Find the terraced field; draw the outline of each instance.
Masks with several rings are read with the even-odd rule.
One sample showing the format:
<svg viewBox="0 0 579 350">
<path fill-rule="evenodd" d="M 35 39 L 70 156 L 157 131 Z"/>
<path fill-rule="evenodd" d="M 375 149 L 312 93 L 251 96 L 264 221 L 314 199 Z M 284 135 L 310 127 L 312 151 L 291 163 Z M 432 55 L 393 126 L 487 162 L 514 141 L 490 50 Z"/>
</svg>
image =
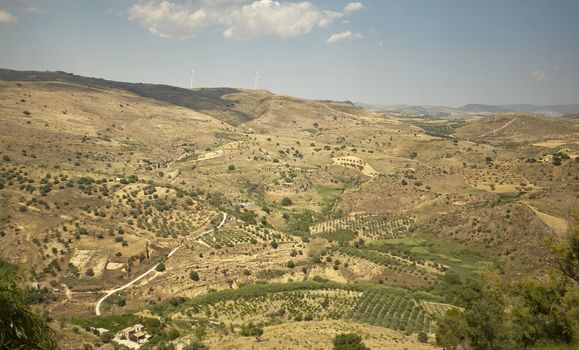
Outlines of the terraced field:
<svg viewBox="0 0 579 350">
<path fill-rule="evenodd" d="M 254 225 L 240 224 L 237 226 L 230 226 L 205 234 L 197 239 L 197 240 L 217 249 L 224 247 L 233 247 L 240 244 L 256 244 L 266 242 L 270 243 L 283 241 L 288 239 L 287 236 L 275 230 L 256 226 Z"/>
<path fill-rule="evenodd" d="M 433 329 L 432 317 L 425 312 L 416 301 L 404 295 L 398 295 L 379 290 L 370 290 L 363 293 L 352 310 L 346 315 L 355 320 L 362 322 L 411 333 L 420 332 L 431 333 Z"/>
<path fill-rule="evenodd" d="M 316 224 L 310 227 L 311 234 L 318 234 L 326 232 L 334 232 L 338 230 L 350 230 L 371 239 L 390 239 L 399 238 L 415 229 L 414 218 L 390 218 L 377 216 L 363 215 L 353 215 Z"/>
<path fill-rule="evenodd" d="M 274 293 L 249 299 L 241 299 L 229 300 L 191 309 L 189 314 L 194 317 L 208 316 L 220 320 L 243 322 L 253 319 L 276 318 L 288 321 L 315 320 L 340 319 L 355 303 L 362 293 L 354 291 L 334 290 L 315 290 L 313 291 L 297 291 Z"/>
</svg>

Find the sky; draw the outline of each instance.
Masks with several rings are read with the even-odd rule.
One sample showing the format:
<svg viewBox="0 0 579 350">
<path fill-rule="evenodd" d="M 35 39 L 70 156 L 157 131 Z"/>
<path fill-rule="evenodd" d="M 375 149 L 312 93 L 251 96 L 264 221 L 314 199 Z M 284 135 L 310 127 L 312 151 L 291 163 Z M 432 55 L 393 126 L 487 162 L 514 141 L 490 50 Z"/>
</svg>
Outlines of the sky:
<svg viewBox="0 0 579 350">
<path fill-rule="evenodd" d="M 502 104 L 521 103 L 544 104 L 579 104 L 579 0 L 370 0 L 357 1 L 327 0 L 0 0 L 0 67 L 21 70 L 56 70 L 120 81 L 159 83 L 189 88 L 191 71 L 195 70 L 194 83 L 196 87 L 254 88 L 256 71 L 259 71 L 258 87 L 277 93 L 312 99 L 346 100 L 376 104 L 409 104 L 458 106 L 469 103 Z"/>
</svg>

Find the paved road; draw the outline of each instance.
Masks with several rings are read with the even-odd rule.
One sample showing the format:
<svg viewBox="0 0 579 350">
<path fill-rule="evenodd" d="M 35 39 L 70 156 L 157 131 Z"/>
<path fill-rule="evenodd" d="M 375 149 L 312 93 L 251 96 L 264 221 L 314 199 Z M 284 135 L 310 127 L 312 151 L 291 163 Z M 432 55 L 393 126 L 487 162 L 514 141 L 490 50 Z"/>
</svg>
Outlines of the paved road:
<svg viewBox="0 0 579 350">
<path fill-rule="evenodd" d="M 157 263 L 152 267 L 148 270 L 131 281 L 124 285 L 115 289 L 107 291 L 107 294 L 100 299 L 98 301 L 95 307 L 95 312 L 97 316 L 101 316 L 100 308 L 101 304 L 108 298 L 112 295 L 131 286 L 132 285 L 145 277 L 154 271 L 160 263 Z M 227 213 L 222 212 L 223 218 L 220 224 L 214 229 L 209 230 L 202 233 L 199 237 L 201 237 L 206 234 L 210 233 L 219 228 L 223 226 L 227 218 Z M 176 246 L 167 256 L 167 258 L 173 255 L 181 246 Z"/>
</svg>

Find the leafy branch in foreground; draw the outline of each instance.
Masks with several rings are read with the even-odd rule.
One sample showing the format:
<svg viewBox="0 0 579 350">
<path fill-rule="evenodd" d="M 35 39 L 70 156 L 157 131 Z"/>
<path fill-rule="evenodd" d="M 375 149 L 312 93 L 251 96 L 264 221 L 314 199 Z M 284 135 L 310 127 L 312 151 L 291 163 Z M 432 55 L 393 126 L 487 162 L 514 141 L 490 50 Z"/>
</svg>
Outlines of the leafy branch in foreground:
<svg viewBox="0 0 579 350">
<path fill-rule="evenodd" d="M 446 349 L 469 348 L 474 350 L 483 349 L 500 350 L 505 349 L 547 349 L 552 345 L 574 348 L 579 344 L 579 288 L 578 284 L 579 258 L 579 223 L 575 214 L 575 220 L 565 242 L 557 245 L 551 245 L 558 264 L 548 277 L 540 279 L 525 279 L 505 286 L 498 278 L 489 276 L 483 280 L 470 281 L 453 287 L 453 291 L 457 296 L 464 311 L 456 309 L 450 310 L 438 323 L 438 329 L 436 333 L 437 343 Z"/>
<path fill-rule="evenodd" d="M 25 292 L 19 287 L 16 269 L 11 265 L 0 260 L 0 349 L 31 349 L 48 350 L 57 349 L 55 333 L 41 317 L 33 312 L 25 302 Z"/>
</svg>

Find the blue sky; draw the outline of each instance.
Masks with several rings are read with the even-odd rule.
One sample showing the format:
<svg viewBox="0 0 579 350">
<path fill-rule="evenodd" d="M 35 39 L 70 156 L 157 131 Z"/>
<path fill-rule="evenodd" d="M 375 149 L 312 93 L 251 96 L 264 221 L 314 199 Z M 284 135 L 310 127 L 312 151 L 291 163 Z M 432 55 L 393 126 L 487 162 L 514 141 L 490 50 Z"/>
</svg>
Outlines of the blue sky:
<svg viewBox="0 0 579 350">
<path fill-rule="evenodd" d="M 123 81 L 160 83 L 188 87 L 191 68 L 196 70 L 195 85 L 207 87 L 223 86 L 253 88 L 255 70 L 261 71 L 259 86 L 274 92 L 309 98 L 359 101 L 377 104 L 425 104 L 457 106 L 468 103 L 504 104 L 511 103 L 557 104 L 562 103 L 579 103 L 579 0 L 367 0 L 363 1 L 319 0 L 301 1 L 273 0 L 37 0 L 0 0 L 0 67 L 27 70 L 61 70 L 77 74 Z"/>
</svg>

